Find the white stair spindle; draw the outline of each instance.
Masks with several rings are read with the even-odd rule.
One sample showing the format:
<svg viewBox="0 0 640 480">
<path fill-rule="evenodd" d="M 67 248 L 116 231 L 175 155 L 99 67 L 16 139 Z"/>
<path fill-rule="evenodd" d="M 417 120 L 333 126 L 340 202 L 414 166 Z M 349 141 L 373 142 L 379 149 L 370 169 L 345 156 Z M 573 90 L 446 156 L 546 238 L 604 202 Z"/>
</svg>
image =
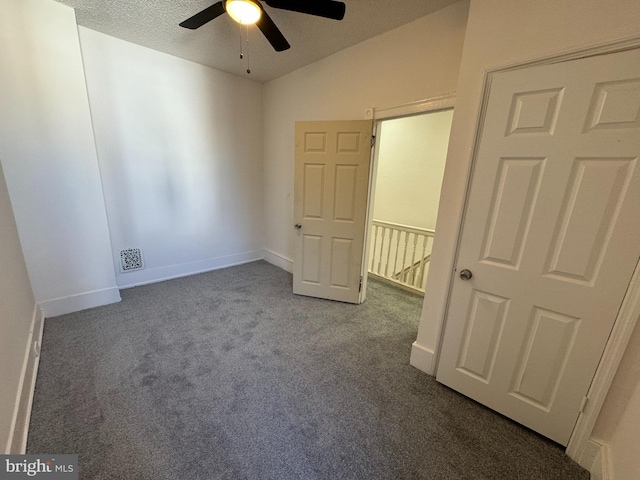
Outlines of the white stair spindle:
<svg viewBox="0 0 640 480">
<path fill-rule="evenodd" d="M 378 260 L 378 265 L 377 272 L 380 274 L 382 270 L 382 261 L 384 249 L 385 241 L 385 234 L 387 227 L 383 227 L 381 237 L 381 246 L 379 255 Z"/>
<path fill-rule="evenodd" d="M 402 234 L 402 230 L 396 230 L 397 232 L 396 248 L 395 255 L 394 264 L 392 274 L 394 276 L 397 271 L 398 255 L 400 248 L 400 238 Z"/>
<path fill-rule="evenodd" d="M 415 281 L 415 277 L 414 273 L 415 269 L 415 257 L 417 248 L 418 236 L 415 232 L 414 235 L 413 247 L 412 251 L 411 262 L 409 272 L 409 280 L 406 282 L 413 286 L 414 286 Z"/>
<path fill-rule="evenodd" d="M 372 232 L 373 242 L 371 254 L 371 262 L 370 271 L 376 273 L 374 268 L 375 262 L 375 256 L 377 245 L 378 234 L 379 226 L 375 224 L 373 224 L 373 230 Z"/>
<path fill-rule="evenodd" d="M 424 276 L 424 269 L 427 257 L 426 255 L 428 243 L 429 238 L 425 235 L 422 236 L 423 242 L 422 254 L 421 256 L 419 269 L 419 281 L 416 286 L 422 288 Z"/>
</svg>

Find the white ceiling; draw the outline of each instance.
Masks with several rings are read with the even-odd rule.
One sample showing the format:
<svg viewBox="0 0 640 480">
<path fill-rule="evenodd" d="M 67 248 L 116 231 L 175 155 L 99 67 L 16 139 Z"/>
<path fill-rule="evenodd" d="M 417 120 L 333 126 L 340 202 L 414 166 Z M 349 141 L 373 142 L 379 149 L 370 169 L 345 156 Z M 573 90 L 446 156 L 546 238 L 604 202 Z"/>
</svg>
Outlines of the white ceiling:
<svg viewBox="0 0 640 480">
<path fill-rule="evenodd" d="M 177 26 L 180 22 L 216 2 L 216 0 L 56 0 L 76 9 L 77 21 L 79 25 L 131 42 L 234 74 L 246 76 L 247 62 L 240 59 L 240 26 L 226 15 L 219 17 L 197 30 L 189 30 Z M 249 29 L 249 58 L 251 73 L 248 77 L 258 82 L 266 82 L 346 48 L 438 10 L 459 0 L 345 0 L 346 14 L 342 22 L 263 6 L 292 46 L 290 50 L 276 53 L 256 27 Z"/>
</svg>

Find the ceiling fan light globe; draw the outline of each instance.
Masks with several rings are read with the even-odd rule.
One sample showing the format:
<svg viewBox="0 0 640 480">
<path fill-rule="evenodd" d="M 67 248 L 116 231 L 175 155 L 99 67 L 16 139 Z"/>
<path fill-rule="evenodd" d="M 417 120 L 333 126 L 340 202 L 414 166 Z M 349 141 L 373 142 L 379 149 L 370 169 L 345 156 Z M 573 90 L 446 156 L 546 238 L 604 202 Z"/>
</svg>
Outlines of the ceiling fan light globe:
<svg viewBox="0 0 640 480">
<path fill-rule="evenodd" d="M 251 0 L 227 0 L 225 4 L 225 9 L 232 19 L 241 24 L 247 25 L 254 24 L 258 21 L 261 15 L 261 8 L 257 3 Z"/>
</svg>

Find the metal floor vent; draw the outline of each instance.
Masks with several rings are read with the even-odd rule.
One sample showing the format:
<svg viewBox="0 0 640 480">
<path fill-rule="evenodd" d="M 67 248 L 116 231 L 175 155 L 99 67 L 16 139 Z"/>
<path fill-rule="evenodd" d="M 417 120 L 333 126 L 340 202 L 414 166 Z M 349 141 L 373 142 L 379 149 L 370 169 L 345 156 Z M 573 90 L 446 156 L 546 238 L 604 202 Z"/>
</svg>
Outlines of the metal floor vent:
<svg viewBox="0 0 640 480">
<path fill-rule="evenodd" d="M 128 248 L 120 251 L 121 271 L 124 272 L 135 270 L 143 268 L 143 260 L 141 250 L 138 248 Z"/>
</svg>

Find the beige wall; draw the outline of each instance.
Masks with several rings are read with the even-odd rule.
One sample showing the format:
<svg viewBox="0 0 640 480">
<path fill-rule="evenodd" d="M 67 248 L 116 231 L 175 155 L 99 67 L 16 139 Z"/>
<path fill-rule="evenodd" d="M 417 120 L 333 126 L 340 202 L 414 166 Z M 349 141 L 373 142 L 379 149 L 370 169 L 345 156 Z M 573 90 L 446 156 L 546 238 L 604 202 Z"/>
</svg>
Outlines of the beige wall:
<svg viewBox="0 0 640 480">
<path fill-rule="evenodd" d="M 9 443 L 17 396 L 19 389 L 31 323 L 34 313 L 35 301 L 28 276 L 2 168 L 0 167 L 0 366 L 0 453 L 5 453 Z"/>
<path fill-rule="evenodd" d="M 423 228 L 435 229 L 436 220 L 453 110 L 447 110 L 414 116 L 388 120 L 381 122 L 373 214 L 373 219 Z"/>
<path fill-rule="evenodd" d="M 329 120 L 362 119 L 366 108 L 394 106 L 417 100 L 438 96 L 454 91 L 456 86 L 468 6 L 468 2 L 463 1 L 338 53 L 266 84 L 263 91 L 264 101 L 264 201 L 265 249 L 285 259 L 282 266 L 286 267 L 293 254 L 293 186 L 294 122 L 305 120 Z"/>
<path fill-rule="evenodd" d="M 437 227 L 438 235 L 435 242 L 419 333 L 412 352 L 412 364 L 427 372 L 433 372 L 433 361 L 437 352 L 449 281 L 454 261 L 454 247 L 461 214 L 480 104 L 484 73 L 489 69 L 546 57 L 640 35 L 640 2 L 633 0 L 604 1 L 600 0 L 544 0 L 536 2 L 521 0 L 473 0 L 470 8 L 458 85 L 455 112 L 444 178 Z M 629 379 L 623 388 L 628 392 L 637 392 L 629 396 L 628 409 L 633 416 L 640 399 L 637 390 L 637 380 Z M 632 468 L 639 468 L 640 456 L 634 455 Z M 633 433 L 635 445 L 640 441 L 640 428 Z M 614 445 L 613 459 L 617 458 Z M 625 435 L 615 427 L 620 436 Z"/>
</svg>

